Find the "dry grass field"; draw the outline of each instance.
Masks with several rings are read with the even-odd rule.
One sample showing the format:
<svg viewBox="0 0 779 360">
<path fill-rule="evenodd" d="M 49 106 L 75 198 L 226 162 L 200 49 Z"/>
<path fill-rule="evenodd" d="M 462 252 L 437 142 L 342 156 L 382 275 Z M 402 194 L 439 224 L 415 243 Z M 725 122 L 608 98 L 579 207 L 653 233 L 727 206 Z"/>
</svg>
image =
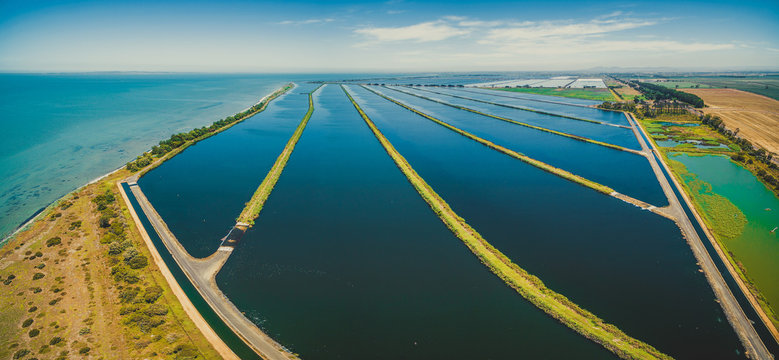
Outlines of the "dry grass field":
<svg viewBox="0 0 779 360">
<path fill-rule="evenodd" d="M 704 113 L 715 115 L 720 117 L 730 130 L 740 129 L 739 134 L 754 144 L 779 155 L 779 101 L 760 95 L 733 89 L 684 89 L 684 91 L 695 94 L 702 98 L 708 107 L 703 109 Z"/>
<path fill-rule="evenodd" d="M 137 258 L 151 259 L 150 255 L 132 221 L 122 199 L 112 201 L 108 206 L 116 216 L 111 221 L 113 230 L 121 230 L 122 241 L 106 242 L 118 236 L 108 234 L 100 219 L 101 215 L 93 199 L 109 190 L 118 198 L 114 181 L 129 174 L 125 169 L 102 181 L 86 186 L 67 196 L 27 229 L 16 236 L 0 250 L 0 359 L 218 359 L 218 355 L 186 314 L 154 262 L 129 267 L 125 264 L 131 252 Z M 121 273 L 125 275 L 123 279 L 116 278 Z"/>
</svg>

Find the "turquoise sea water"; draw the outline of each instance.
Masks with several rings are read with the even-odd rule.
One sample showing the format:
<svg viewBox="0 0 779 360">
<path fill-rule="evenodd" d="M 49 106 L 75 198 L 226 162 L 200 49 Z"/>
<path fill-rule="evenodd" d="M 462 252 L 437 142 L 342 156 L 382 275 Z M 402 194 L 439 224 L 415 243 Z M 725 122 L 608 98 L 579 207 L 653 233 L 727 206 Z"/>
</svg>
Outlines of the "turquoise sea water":
<svg viewBox="0 0 779 360">
<path fill-rule="evenodd" d="M 246 108 L 288 81 L 306 77 L 283 75 L 158 74 L 150 75 L 40 75 L 0 74 L 0 153 L 0 239 L 4 237 L 40 209 L 89 181 L 119 167 L 170 134 L 204 125 Z"/>
</svg>

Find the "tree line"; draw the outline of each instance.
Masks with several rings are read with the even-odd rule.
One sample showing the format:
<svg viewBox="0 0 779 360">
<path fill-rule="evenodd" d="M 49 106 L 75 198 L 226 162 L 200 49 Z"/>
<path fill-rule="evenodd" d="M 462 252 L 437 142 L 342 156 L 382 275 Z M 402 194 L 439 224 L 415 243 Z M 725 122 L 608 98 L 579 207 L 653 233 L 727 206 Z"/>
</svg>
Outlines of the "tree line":
<svg viewBox="0 0 779 360">
<path fill-rule="evenodd" d="M 704 101 L 696 95 L 684 92 L 658 85 L 649 83 L 634 81 L 630 81 L 629 85 L 643 94 L 647 99 L 656 100 L 677 100 L 691 105 L 696 108 L 701 108 L 705 106 Z"/>
<path fill-rule="evenodd" d="M 147 166 L 153 162 L 155 156 L 159 158 L 171 151 L 182 146 L 191 141 L 201 140 L 236 122 L 243 120 L 249 116 L 259 111 L 272 99 L 277 95 L 287 90 L 292 85 L 288 85 L 281 90 L 243 112 L 240 112 L 214 122 L 208 127 L 205 126 L 188 131 L 171 135 L 169 139 L 160 141 L 158 145 L 154 145 L 150 151 L 139 156 L 134 160 L 126 164 L 126 169 L 132 172 L 137 171 Z"/>
</svg>

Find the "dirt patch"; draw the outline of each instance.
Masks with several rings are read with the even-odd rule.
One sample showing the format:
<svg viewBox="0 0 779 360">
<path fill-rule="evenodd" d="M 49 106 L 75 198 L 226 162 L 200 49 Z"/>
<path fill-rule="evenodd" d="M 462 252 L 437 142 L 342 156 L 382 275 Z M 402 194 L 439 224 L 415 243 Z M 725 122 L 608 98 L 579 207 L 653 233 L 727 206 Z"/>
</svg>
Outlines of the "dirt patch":
<svg viewBox="0 0 779 360">
<path fill-rule="evenodd" d="M 739 135 L 756 145 L 776 154 L 779 154 L 779 101 L 760 95 L 733 89 L 684 89 L 684 91 L 694 94 L 702 98 L 708 107 L 702 109 L 704 113 L 719 116 L 723 121 L 728 129 L 732 130 L 739 129 Z"/>
</svg>

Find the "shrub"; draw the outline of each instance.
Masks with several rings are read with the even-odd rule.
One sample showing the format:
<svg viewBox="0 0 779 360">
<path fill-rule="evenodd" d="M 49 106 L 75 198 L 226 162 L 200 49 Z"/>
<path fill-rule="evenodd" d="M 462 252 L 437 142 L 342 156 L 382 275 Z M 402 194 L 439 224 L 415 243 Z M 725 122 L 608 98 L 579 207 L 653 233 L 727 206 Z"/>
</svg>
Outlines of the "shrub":
<svg viewBox="0 0 779 360">
<path fill-rule="evenodd" d="M 134 257 L 127 263 L 129 264 L 130 268 L 135 269 L 139 269 L 147 266 L 148 264 L 148 260 L 146 256 L 142 255 L 138 255 Z"/>
<path fill-rule="evenodd" d="M 163 316 L 167 314 L 168 313 L 168 309 L 165 305 L 159 304 L 152 304 L 144 310 L 144 313 L 149 316 Z"/>
<path fill-rule="evenodd" d="M 79 353 L 83 355 L 85 355 L 89 353 L 91 349 L 91 348 L 86 346 L 79 349 Z"/>
<path fill-rule="evenodd" d="M 13 359 L 20 359 L 29 354 L 31 352 L 27 349 L 21 349 L 17 351 L 16 351 L 13 356 Z"/>
<path fill-rule="evenodd" d="M 40 333 L 41 332 L 37 329 L 31 329 L 28 334 L 30 338 L 38 336 Z"/>
<path fill-rule="evenodd" d="M 99 219 L 99 226 L 102 228 L 108 228 L 111 224 L 110 225 L 111 216 L 107 214 L 103 214 Z"/>
<path fill-rule="evenodd" d="M 171 355 L 174 355 L 174 359 L 188 359 L 197 358 L 198 354 L 197 348 L 189 344 L 179 344 L 171 351 Z"/>
<path fill-rule="evenodd" d="M 118 255 L 122 253 L 124 249 L 124 248 L 121 244 L 116 242 L 112 242 L 109 246 L 109 249 L 108 254 L 111 255 Z"/>
<path fill-rule="evenodd" d="M 33 323 L 33 319 L 32 318 L 28 318 L 22 323 L 22 327 L 24 328 L 28 327 Z"/>
<path fill-rule="evenodd" d="M 81 220 L 77 221 L 71 222 L 69 229 L 70 230 L 74 230 L 81 227 L 82 223 L 82 221 Z"/>
<path fill-rule="evenodd" d="M 60 337 L 59 336 L 55 336 L 49 341 L 49 345 L 51 345 L 53 346 L 58 344 L 62 342 L 63 339 Z"/>
<path fill-rule="evenodd" d="M 40 269 L 44 268 L 45 266 L 45 264 L 43 263 L 36 265 L 35 268 Z"/>
<path fill-rule="evenodd" d="M 41 278 L 45 277 L 45 274 L 38 272 L 37 272 L 33 275 L 32 279 L 35 280 L 41 279 Z"/>
<path fill-rule="evenodd" d="M 79 334 L 80 335 L 85 335 L 90 333 L 92 329 L 84 327 L 86 328 L 84 328 L 80 329 Z"/>
<path fill-rule="evenodd" d="M 46 242 L 46 246 L 49 247 L 50 247 L 61 244 L 61 238 L 59 237 L 55 237 L 48 239 Z"/>
<path fill-rule="evenodd" d="M 37 311 L 38 308 L 35 306 L 33 306 L 29 308 L 28 311 L 29 312 L 33 312 Z"/>
<path fill-rule="evenodd" d="M 158 286 L 154 285 L 156 286 L 151 286 L 147 288 L 146 289 L 143 298 L 146 303 L 154 303 L 162 294 L 162 288 Z"/>
<path fill-rule="evenodd" d="M 133 301 L 139 293 L 140 291 L 141 290 L 137 287 L 133 288 L 126 288 L 120 291 L 120 292 L 119 296 L 122 303 L 128 303 Z"/>
</svg>

